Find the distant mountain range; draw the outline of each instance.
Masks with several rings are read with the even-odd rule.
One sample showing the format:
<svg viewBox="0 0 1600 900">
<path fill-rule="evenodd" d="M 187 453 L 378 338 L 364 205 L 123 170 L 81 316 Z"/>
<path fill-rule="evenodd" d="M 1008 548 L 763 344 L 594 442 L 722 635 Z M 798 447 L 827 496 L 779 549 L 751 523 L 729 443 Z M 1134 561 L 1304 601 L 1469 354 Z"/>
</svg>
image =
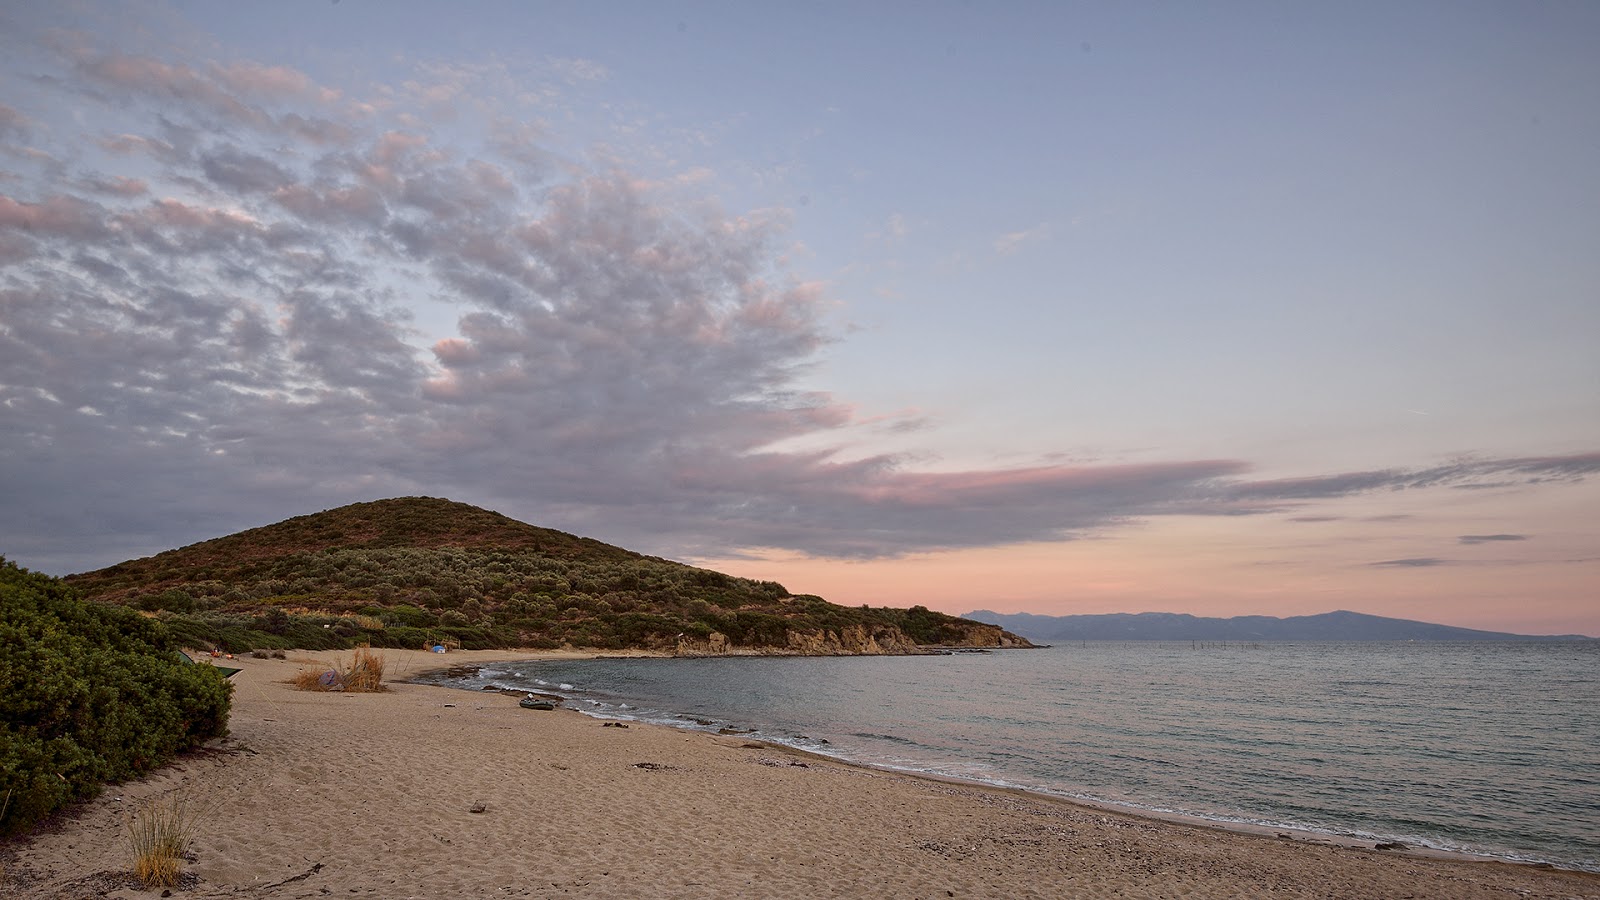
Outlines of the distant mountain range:
<svg viewBox="0 0 1600 900">
<path fill-rule="evenodd" d="M 1343 611 L 1297 617 L 1243 616 L 1228 618 L 1198 617 L 1186 614 L 1154 613 L 1051 616 L 1022 613 L 1005 615 L 985 609 L 966 613 L 963 618 L 995 625 L 1034 641 L 1105 640 L 1306 641 L 1378 641 L 1401 640 L 1430 641 L 1565 640 L 1593 640 L 1583 635 L 1527 635 L 1479 630 Z"/>
</svg>

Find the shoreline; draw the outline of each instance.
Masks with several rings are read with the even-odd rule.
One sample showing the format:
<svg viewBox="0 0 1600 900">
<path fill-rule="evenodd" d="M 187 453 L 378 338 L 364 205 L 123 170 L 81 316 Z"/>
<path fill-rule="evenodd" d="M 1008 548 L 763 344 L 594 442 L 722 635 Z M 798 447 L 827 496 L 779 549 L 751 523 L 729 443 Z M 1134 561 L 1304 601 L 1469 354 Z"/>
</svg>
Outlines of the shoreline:
<svg viewBox="0 0 1600 900">
<path fill-rule="evenodd" d="M 1546 860 L 1526 859 L 1429 845 L 1405 836 L 1362 836 L 1298 826 L 1219 818 L 1055 792 L 1045 789 L 926 770 L 874 763 L 791 744 L 762 735 L 758 731 L 739 736 L 784 752 L 871 771 L 955 785 L 1016 793 L 1026 797 L 1158 822 L 1238 834 L 1420 858 L 1511 865 L 1600 876 L 1600 872 Z M 422 670 L 407 676 L 411 683 L 477 694 L 472 687 L 456 687 L 419 679 L 452 673 L 457 669 L 476 669 L 493 662 L 530 662 L 552 660 L 625 659 L 651 658 L 668 659 L 700 658 L 648 651 L 535 651 L 525 656 L 509 651 L 473 651 L 496 656 L 464 664 Z M 689 734 L 717 734 L 707 727 L 629 716 L 601 715 L 573 706 L 564 707 L 568 710 L 600 721 L 615 720 L 646 726 L 672 729 Z"/>
<path fill-rule="evenodd" d="M 1600 898 L 1600 875 L 1497 861 L 1466 861 L 1329 845 L 1134 815 L 1032 792 L 865 767 L 755 739 L 635 723 L 619 728 L 573 710 L 529 711 L 500 694 L 394 681 L 378 694 L 303 693 L 285 683 L 306 661 L 330 661 L 340 653 L 291 653 L 289 661 L 239 659 L 231 735 L 140 781 L 113 786 L 23 839 L 0 845 L 0 897 L 159 897 L 128 886 L 122 841 L 129 811 L 155 797 L 182 796 L 197 816 L 186 881 L 171 896 L 185 898 L 568 896 L 765 897 L 866 896 L 903 897 L 1238 897 L 1272 892 L 1297 897 L 1476 897 Z M 396 679 L 437 667 L 418 650 L 385 653 Z M 538 652 L 451 652 L 452 665 L 529 660 Z"/>
</svg>

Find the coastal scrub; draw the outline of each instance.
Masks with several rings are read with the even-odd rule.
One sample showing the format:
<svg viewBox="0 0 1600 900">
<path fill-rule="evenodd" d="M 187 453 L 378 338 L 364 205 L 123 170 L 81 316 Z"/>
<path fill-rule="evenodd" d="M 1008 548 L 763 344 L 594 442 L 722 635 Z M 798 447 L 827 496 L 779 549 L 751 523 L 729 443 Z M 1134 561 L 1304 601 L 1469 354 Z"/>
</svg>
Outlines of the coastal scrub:
<svg viewBox="0 0 1600 900">
<path fill-rule="evenodd" d="M 214 667 L 194 664 L 178 653 L 162 625 L 131 610 L 85 601 L 63 581 L 26 570 L 0 557 L 0 756 L 0 787 L 9 799 L 0 811 L 0 837 L 22 832 L 67 803 L 95 795 L 104 783 L 126 780 L 159 768 L 179 752 L 226 733 L 232 688 Z"/>
</svg>

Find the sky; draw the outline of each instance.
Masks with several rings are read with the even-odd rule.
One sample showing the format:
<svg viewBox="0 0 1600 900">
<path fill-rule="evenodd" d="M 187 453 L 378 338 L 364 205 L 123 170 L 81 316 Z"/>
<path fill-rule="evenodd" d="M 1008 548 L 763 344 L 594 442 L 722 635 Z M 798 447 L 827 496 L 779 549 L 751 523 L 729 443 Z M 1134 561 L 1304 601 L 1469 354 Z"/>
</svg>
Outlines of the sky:
<svg viewBox="0 0 1600 900">
<path fill-rule="evenodd" d="M 1290 616 L 1344 609 L 1486 629 L 1600 635 L 1600 53 L 1600 6 L 1589 2 L 1344 4 L 847 3 L 32 3 L 0 1 L 0 555 L 52 575 L 81 571 L 355 501 L 430 495 L 847 603 L 1052 614 L 1156 611 Z"/>
</svg>

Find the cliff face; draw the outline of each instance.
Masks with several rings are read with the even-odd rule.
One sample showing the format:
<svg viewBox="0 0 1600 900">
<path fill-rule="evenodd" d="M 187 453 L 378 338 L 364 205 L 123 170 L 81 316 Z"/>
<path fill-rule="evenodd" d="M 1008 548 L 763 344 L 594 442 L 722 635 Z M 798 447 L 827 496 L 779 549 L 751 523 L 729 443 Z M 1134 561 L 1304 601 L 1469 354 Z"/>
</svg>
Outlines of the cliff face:
<svg viewBox="0 0 1600 900">
<path fill-rule="evenodd" d="M 680 639 L 674 651 L 677 656 L 826 656 L 851 655 L 909 655 L 924 652 L 897 627 L 852 625 L 836 629 L 786 630 L 783 646 L 768 644 L 749 646 L 735 644 L 720 632 L 713 632 L 707 640 Z"/>
<path fill-rule="evenodd" d="M 801 655 L 893 655 L 914 654 L 920 651 L 916 644 L 898 628 L 891 626 L 868 627 L 857 625 L 836 629 L 813 631 L 790 631 L 786 634 L 787 648 Z"/>
</svg>

